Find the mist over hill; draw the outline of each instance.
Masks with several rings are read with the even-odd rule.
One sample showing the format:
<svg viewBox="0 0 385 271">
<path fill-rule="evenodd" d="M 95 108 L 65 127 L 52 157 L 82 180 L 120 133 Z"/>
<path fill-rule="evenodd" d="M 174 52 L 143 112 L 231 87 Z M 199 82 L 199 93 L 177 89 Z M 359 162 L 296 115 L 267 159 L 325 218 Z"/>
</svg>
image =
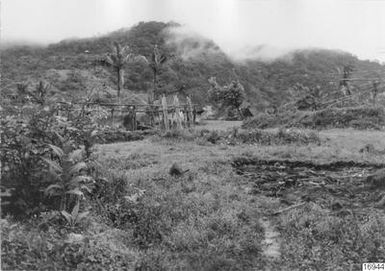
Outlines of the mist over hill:
<svg viewBox="0 0 385 271">
<path fill-rule="evenodd" d="M 265 45 L 261 45 L 232 54 L 226 53 L 214 42 L 174 22 L 167 23 L 153 22 L 141 22 L 131 28 L 121 29 L 103 36 L 83 39 L 70 39 L 46 46 L 27 45 L 22 44 L 2 46 L 1 55 L 1 65 L 2 85 L 8 87 L 14 83 L 28 80 L 32 81 L 47 80 L 55 90 L 65 93 L 80 93 L 96 82 L 113 90 L 116 88 L 116 80 L 113 72 L 97 64 L 97 60 L 103 57 L 110 49 L 112 42 L 116 41 L 122 44 L 131 46 L 133 52 L 149 58 L 156 43 L 164 53 L 175 57 L 163 67 L 159 79 L 159 91 L 168 93 L 177 92 L 190 94 L 196 103 L 207 104 L 208 78 L 215 76 L 219 84 L 226 84 L 233 80 L 239 80 L 245 88 L 248 102 L 258 110 L 262 110 L 273 105 L 280 105 L 288 99 L 289 89 L 298 83 L 310 87 L 320 86 L 324 91 L 336 91 L 342 67 L 351 64 L 354 68 L 353 75 L 363 78 L 381 77 L 385 72 L 385 67 L 375 62 L 361 60 L 347 52 L 318 49 L 304 49 L 292 51 L 285 51 Z M 144 63 L 135 63 L 125 69 L 124 92 L 145 93 L 152 85 L 152 70 Z M 357 83 L 356 90 L 367 87 L 364 83 Z"/>
</svg>

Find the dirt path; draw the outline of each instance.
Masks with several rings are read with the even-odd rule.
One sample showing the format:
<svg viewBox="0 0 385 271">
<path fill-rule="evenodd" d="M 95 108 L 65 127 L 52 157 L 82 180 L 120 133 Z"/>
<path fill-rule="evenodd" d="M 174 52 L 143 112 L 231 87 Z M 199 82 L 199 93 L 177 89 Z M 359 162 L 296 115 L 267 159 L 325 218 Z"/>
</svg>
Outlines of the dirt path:
<svg viewBox="0 0 385 271">
<path fill-rule="evenodd" d="M 281 255 L 280 250 L 280 241 L 279 232 L 275 230 L 275 228 L 269 220 L 265 217 L 264 217 L 260 219 L 259 218 L 259 222 L 262 227 L 263 227 L 265 232 L 264 249 L 263 253 L 266 257 L 274 259 L 278 259 Z"/>
</svg>

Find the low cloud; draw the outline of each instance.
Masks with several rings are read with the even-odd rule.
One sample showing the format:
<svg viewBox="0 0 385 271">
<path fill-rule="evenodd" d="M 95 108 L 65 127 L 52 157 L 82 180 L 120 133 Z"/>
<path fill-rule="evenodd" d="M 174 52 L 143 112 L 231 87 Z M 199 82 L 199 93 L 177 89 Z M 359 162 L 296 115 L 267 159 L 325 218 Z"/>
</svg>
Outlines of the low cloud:
<svg viewBox="0 0 385 271">
<path fill-rule="evenodd" d="M 257 60 L 266 62 L 270 62 L 279 59 L 290 60 L 291 52 L 294 50 L 280 48 L 268 45 L 249 46 L 245 46 L 241 48 L 226 48 L 228 47 L 221 48 L 213 41 L 196 32 L 187 26 L 177 26 L 173 27 L 170 27 L 165 30 L 166 40 L 167 45 L 176 49 L 177 54 L 184 60 L 199 59 L 206 57 L 214 56 L 220 54 L 224 54 L 234 62 L 242 62 L 250 60 Z"/>
<path fill-rule="evenodd" d="M 246 46 L 242 48 L 238 49 L 228 50 L 227 54 L 233 61 L 238 62 L 242 62 L 250 60 L 257 60 L 265 62 L 271 62 L 279 59 L 282 60 L 290 60 L 292 55 L 293 49 L 284 48 L 280 48 L 269 45 L 259 45 L 257 46 Z"/>
<path fill-rule="evenodd" d="M 190 28 L 185 26 L 178 26 L 176 27 L 170 27 L 165 30 L 166 40 L 166 44 L 171 47 L 175 48 L 177 53 L 181 58 L 185 60 L 196 59 L 213 55 L 219 54 L 223 54 L 222 50 L 212 41 L 194 31 Z"/>
</svg>

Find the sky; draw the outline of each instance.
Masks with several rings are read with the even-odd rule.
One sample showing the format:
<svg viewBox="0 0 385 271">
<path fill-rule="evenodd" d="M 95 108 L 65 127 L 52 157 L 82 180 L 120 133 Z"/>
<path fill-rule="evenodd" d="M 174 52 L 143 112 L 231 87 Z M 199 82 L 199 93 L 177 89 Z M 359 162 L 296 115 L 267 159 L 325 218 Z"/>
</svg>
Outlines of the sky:
<svg viewBox="0 0 385 271">
<path fill-rule="evenodd" d="M 78 37 L 92 37 L 122 28 L 129 27 L 141 21 L 174 21 L 187 26 L 191 29 L 213 40 L 227 53 L 241 51 L 246 47 L 264 44 L 285 50 L 314 47 L 319 48 L 338 49 L 350 52 L 362 59 L 385 61 L 385 0 L 1 0 L 1 39 L 9 41 L 28 41 L 42 43 L 53 43 L 64 39 Z"/>
</svg>

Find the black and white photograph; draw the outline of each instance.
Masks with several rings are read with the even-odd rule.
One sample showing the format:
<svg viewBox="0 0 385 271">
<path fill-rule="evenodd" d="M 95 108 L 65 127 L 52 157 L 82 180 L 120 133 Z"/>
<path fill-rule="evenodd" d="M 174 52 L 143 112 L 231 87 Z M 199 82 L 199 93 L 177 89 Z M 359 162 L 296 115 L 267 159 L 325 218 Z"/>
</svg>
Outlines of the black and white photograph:
<svg viewBox="0 0 385 271">
<path fill-rule="evenodd" d="M 374 271 L 385 270 L 385 0 L 0 0 L 0 213 L 1 247 L 0 270 L 7 271 L 97 271 Z"/>
</svg>

